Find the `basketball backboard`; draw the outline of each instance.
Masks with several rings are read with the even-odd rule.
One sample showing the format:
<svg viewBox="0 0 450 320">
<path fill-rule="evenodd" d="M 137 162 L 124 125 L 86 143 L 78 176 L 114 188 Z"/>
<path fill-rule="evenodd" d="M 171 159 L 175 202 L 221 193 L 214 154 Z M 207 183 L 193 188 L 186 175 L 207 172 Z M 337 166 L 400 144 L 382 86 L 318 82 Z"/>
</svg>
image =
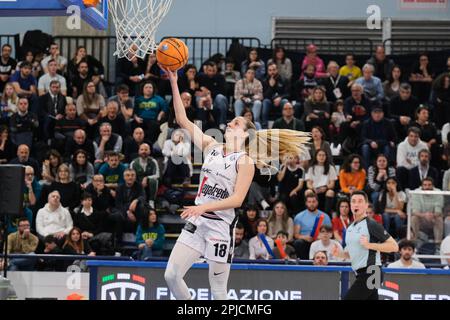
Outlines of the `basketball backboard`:
<svg viewBox="0 0 450 320">
<path fill-rule="evenodd" d="M 37 0 L 0 0 L 0 16 L 6 17 L 23 16 L 63 16 L 67 15 L 67 8 L 72 5 L 78 5 L 81 9 L 81 17 L 92 26 L 97 29 L 105 30 L 108 26 L 108 0 L 100 0 L 100 1 L 97 7 L 87 7 L 83 4 L 83 0 L 47 0 L 43 1 Z"/>
</svg>

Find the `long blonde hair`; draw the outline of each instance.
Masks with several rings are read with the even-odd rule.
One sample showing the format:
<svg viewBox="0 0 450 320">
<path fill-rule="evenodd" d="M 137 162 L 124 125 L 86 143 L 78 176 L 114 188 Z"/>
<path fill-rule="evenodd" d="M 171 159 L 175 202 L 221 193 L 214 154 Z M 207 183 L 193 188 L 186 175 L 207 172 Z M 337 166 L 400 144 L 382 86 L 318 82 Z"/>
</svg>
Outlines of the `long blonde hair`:
<svg viewBox="0 0 450 320">
<path fill-rule="evenodd" d="M 7 87 L 12 87 L 13 89 L 13 93 L 10 98 L 11 98 L 11 103 L 15 105 L 19 104 L 18 103 L 18 97 L 16 93 L 12 84 L 11 83 L 7 83 L 4 88 L 3 94 L 2 97 L 1 102 L 7 104 L 8 102 L 8 98 L 6 92 Z"/>
<path fill-rule="evenodd" d="M 250 157 L 254 160 L 256 164 L 265 167 L 273 167 L 270 163 L 283 159 L 288 154 L 300 155 L 308 152 L 307 145 L 309 143 L 311 135 L 310 133 L 295 130 L 285 129 L 279 129 L 257 130 L 253 122 L 247 121 L 247 131 L 249 132 L 249 136 L 245 144 L 245 150 Z"/>
</svg>

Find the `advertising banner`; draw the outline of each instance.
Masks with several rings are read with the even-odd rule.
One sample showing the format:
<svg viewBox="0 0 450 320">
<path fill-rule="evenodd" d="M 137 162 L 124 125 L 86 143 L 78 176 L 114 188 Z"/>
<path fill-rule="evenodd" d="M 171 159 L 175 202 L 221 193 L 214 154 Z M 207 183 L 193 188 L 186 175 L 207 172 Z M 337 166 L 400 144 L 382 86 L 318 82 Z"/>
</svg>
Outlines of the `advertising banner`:
<svg viewBox="0 0 450 320">
<path fill-rule="evenodd" d="M 339 299 L 340 272 L 306 272 L 271 270 L 232 270 L 228 285 L 228 296 L 230 300 L 335 300 Z M 164 279 L 164 268 L 143 268 L 123 267 L 119 268 L 109 267 L 98 267 L 97 280 L 96 299 L 101 300 L 166 300 L 173 299 Z M 211 300 L 207 269 L 191 269 L 185 279 L 193 298 L 197 300 Z"/>
</svg>

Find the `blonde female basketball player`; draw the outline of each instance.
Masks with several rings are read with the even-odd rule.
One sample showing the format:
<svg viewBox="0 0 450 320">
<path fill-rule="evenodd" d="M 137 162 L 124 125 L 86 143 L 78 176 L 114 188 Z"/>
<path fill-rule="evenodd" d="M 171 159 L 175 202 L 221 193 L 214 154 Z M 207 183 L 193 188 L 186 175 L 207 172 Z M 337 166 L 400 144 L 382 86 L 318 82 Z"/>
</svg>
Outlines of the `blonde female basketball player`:
<svg viewBox="0 0 450 320">
<path fill-rule="evenodd" d="M 282 130 L 270 130 L 256 131 L 253 123 L 247 121 L 242 117 L 235 118 L 227 125 L 225 135 L 226 144 L 220 144 L 210 136 L 203 134 L 201 129 L 188 120 L 180 95 L 177 83 L 177 73 L 165 69 L 169 77 L 173 94 L 173 101 L 177 123 L 189 133 L 193 143 L 205 153 L 204 163 L 201 170 L 199 191 L 195 200 L 196 206 L 186 207 L 180 216 L 187 222 L 171 253 L 165 274 L 165 279 L 170 290 L 176 299 L 192 299 L 187 286 L 183 279 L 189 268 L 202 256 L 209 262 L 209 278 L 212 294 L 215 300 L 227 300 L 227 285 L 234 248 L 234 229 L 238 218 L 235 212 L 235 208 L 240 208 L 246 196 L 253 178 L 255 165 L 265 164 L 289 152 L 299 154 L 304 151 L 303 144 L 308 141 L 307 134 L 298 131 Z M 272 155 L 266 155 L 265 149 L 270 148 L 276 142 L 279 146 L 278 151 Z M 264 154 L 259 149 L 253 153 L 255 142 L 263 147 Z"/>
</svg>

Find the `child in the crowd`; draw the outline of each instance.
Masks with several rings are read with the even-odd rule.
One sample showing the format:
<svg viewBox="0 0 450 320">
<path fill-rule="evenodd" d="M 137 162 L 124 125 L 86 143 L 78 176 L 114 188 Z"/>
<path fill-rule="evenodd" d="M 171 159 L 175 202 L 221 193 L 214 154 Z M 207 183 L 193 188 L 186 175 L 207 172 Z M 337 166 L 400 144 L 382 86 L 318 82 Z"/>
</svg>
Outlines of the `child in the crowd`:
<svg viewBox="0 0 450 320">
<path fill-rule="evenodd" d="M 148 220 L 143 223 L 138 225 L 136 233 L 136 242 L 138 246 L 139 250 L 138 254 L 138 260 L 147 260 L 154 256 L 162 256 L 165 240 L 165 229 L 163 225 L 158 222 L 158 218 L 155 210 L 150 208 L 148 216 Z"/>
</svg>

